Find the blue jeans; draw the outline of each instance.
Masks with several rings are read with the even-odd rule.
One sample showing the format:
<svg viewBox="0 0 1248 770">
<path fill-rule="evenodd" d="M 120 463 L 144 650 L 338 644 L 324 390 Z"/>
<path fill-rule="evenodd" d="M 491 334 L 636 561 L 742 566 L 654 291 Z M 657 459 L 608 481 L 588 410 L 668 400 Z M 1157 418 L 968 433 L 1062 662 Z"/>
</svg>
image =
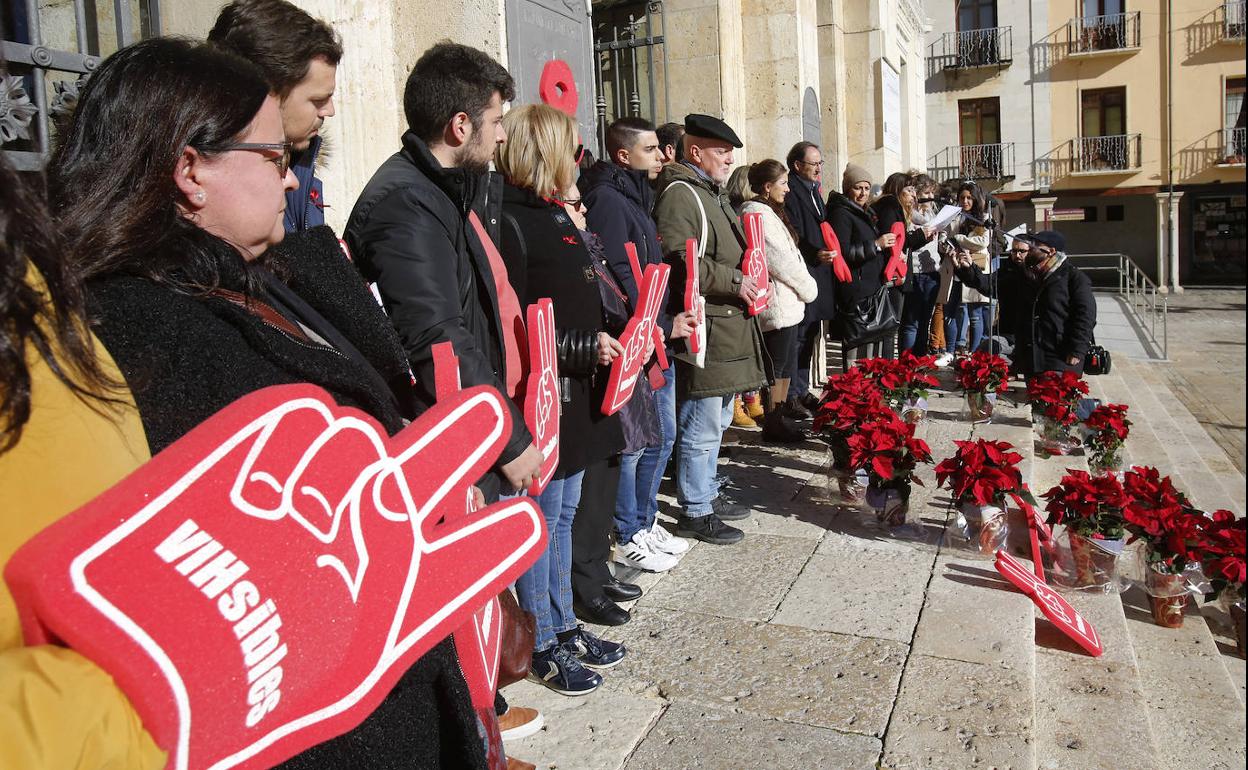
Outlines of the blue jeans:
<svg viewBox="0 0 1248 770">
<path fill-rule="evenodd" d="M 989 313 L 989 304 L 984 302 L 964 303 L 968 319 L 968 341 L 967 350 L 973 352 L 977 350 L 982 339 L 988 336 L 991 324 Z"/>
<path fill-rule="evenodd" d="M 580 499 L 583 470 L 564 477 L 553 478 L 536 500 L 543 513 L 547 530 L 548 542 L 545 550 L 535 563 L 517 579 L 516 588 L 520 607 L 534 615 L 536 632 L 534 650 L 540 652 L 553 647 L 557 641 L 556 634 L 577 628 L 577 620 L 574 612 L 571 579 L 572 546 L 571 539 L 571 527 Z"/>
<path fill-rule="evenodd" d="M 715 478 L 722 436 L 731 423 L 735 397 L 731 395 L 687 399 L 677 404 L 677 413 L 679 428 L 677 478 L 677 498 L 687 518 L 705 517 L 713 512 L 712 503 L 719 495 L 719 485 Z"/>
<path fill-rule="evenodd" d="M 675 364 L 663 371 L 665 385 L 654 393 L 661 439 L 659 445 L 621 456 L 621 473 L 615 512 L 615 526 L 619 543 L 628 543 L 637 532 L 652 527 L 658 511 L 657 495 L 663 475 L 672 452 L 676 436 Z"/>
<path fill-rule="evenodd" d="M 808 303 L 804 318 L 797 327 L 796 356 L 790 380 L 789 400 L 796 402 L 809 393 L 809 372 L 816 345 L 822 341 L 822 321 L 814 316 Z"/>
<path fill-rule="evenodd" d="M 940 273 L 916 273 L 913 277 L 912 291 L 905 296 L 899 338 L 900 351 L 911 350 L 915 356 L 923 356 L 928 353 L 929 329 L 936 302 L 940 281 Z"/>
<path fill-rule="evenodd" d="M 965 304 L 959 299 L 955 302 L 946 303 L 944 307 L 944 319 L 946 346 L 946 352 L 953 354 L 960 343 L 965 344 L 966 335 L 967 317 Z M 955 284 L 954 293 L 960 292 L 960 285 Z"/>
</svg>

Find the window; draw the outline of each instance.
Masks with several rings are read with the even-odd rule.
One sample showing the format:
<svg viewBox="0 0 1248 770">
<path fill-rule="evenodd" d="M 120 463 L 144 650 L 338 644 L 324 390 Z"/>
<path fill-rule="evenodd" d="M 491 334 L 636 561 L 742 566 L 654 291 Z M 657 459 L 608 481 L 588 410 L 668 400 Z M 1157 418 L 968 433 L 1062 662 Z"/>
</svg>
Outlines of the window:
<svg viewBox="0 0 1248 770">
<path fill-rule="evenodd" d="M 1122 205 L 1107 205 L 1105 210 L 1106 216 L 1106 221 L 1124 221 L 1125 216 L 1125 207 Z"/>
<path fill-rule="evenodd" d="M 1000 142 L 1000 117 L 999 98 L 993 97 L 984 99 L 958 100 L 959 112 L 960 144 L 964 146 L 969 145 L 995 144 Z"/>
<path fill-rule="evenodd" d="M 1081 100 L 1082 126 L 1082 137 L 1092 137 L 1117 136 L 1126 134 L 1125 95 L 1125 87 L 1088 90 L 1083 92 Z"/>
<path fill-rule="evenodd" d="M 1125 105 L 1125 87 L 1085 90 L 1081 95 L 1081 137 L 1076 141 L 1075 164 L 1074 171 L 1081 172 L 1125 171 L 1139 166 L 1139 138 L 1128 136 Z"/>
<path fill-rule="evenodd" d="M 1091 17 L 1113 15 L 1121 14 L 1125 12 L 1125 4 L 1123 0 L 1084 0 L 1083 4 L 1084 14 L 1085 17 Z"/>
<path fill-rule="evenodd" d="M 955 0 L 957 31 L 962 32 L 994 28 L 998 26 L 996 0 Z"/>
<path fill-rule="evenodd" d="M 1245 111 L 1245 88 L 1246 82 L 1244 77 L 1228 77 L 1225 81 L 1224 96 L 1223 163 L 1243 163 L 1248 149 L 1248 136 L 1245 128 L 1248 123 L 1248 115 Z"/>
<path fill-rule="evenodd" d="M 1084 222 L 1098 222 L 1098 206 L 1088 206 L 1084 208 Z"/>
</svg>

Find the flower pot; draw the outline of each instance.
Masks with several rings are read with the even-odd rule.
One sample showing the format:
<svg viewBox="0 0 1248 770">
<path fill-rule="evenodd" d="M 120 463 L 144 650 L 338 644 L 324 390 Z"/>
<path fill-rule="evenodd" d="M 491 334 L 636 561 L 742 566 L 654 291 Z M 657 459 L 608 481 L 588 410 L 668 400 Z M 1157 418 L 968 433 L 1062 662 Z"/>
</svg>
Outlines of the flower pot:
<svg viewBox="0 0 1248 770">
<path fill-rule="evenodd" d="M 1080 587 L 1102 586 L 1112 582 L 1116 574 L 1118 556 L 1123 544 L 1123 540 L 1100 540 L 1084 537 L 1071 532 L 1069 536 L 1071 554 L 1074 562 L 1075 586 Z"/>
<path fill-rule="evenodd" d="M 903 402 L 899 410 L 900 415 L 903 420 L 908 423 L 915 424 L 920 422 L 926 417 L 928 410 L 928 403 L 926 399 L 922 397 L 918 397 L 913 399 L 909 399 Z"/>
<path fill-rule="evenodd" d="M 905 524 L 908 511 L 908 494 L 903 494 L 902 490 L 891 488 L 880 488 L 868 485 L 866 493 L 866 501 L 875 511 L 877 521 L 889 527 L 897 527 Z"/>
<path fill-rule="evenodd" d="M 1102 476 L 1112 474 L 1121 474 L 1123 466 L 1123 457 L 1121 451 L 1102 454 L 1096 454 L 1088 456 L 1088 464 L 1089 472 L 1094 476 Z"/>
<path fill-rule="evenodd" d="M 967 391 L 966 396 L 966 401 L 969 419 L 973 422 L 979 422 L 990 421 L 994 411 L 998 393 L 985 393 L 977 391 Z"/>
<path fill-rule="evenodd" d="M 1189 599 L 1189 595 L 1185 588 L 1183 575 L 1162 573 L 1150 568 L 1146 577 L 1146 591 L 1149 595 L 1150 607 L 1154 621 L 1157 625 L 1168 628 L 1179 628 L 1183 626 L 1184 611 Z"/>
<path fill-rule="evenodd" d="M 1245 658 L 1245 642 L 1246 636 L 1245 617 L 1245 604 L 1242 602 L 1236 602 L 1230 606 L 1229 612 L 1236 635 L 1238 653 L 1241 658 Z"/>
<path fill-rule="evenodd" d="M 1033 426 L 1037 435 L 1037 450 L 1045 452 L 1050 455 L 1066 455 L 1079 446 L 1079 442 L 1071 436 L 1069 427 L 1041 413 L 1033 415 Z"/>
<path fill-rule="evenodd" d="M 972 502 L 964 502 L 959 505 L 960 517 L 964 523 L 963 532 L 965 539 L 973 543 L 982 554 L 991 555 L 1004 546 L 1008 532 L 1005 511 L 1000 507 L 993 505 L 982 506 Z"/>
<path fill-rule="evenodd" d="M 862 498 L 868 483 L 866 472 L 861 469 L 855 470 L 833 467 L 829 472 L 828 493 L 827 497 L 832 500 L 852 504 L 859 502 Z"/>
</svg>

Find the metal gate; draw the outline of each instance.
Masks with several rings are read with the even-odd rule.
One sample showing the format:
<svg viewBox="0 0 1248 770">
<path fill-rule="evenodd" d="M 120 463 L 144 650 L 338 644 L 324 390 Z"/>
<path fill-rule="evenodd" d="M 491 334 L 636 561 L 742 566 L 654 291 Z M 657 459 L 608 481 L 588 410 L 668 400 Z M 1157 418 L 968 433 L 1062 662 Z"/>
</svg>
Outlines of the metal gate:
<svg viewBox="0 0 1248 770">
<path fill-rule="evenodd" d="M 600 157 L 605 154 L 605 131 L 608 124 L 621 117 L 643 117 L 657 125 L 671 120 L 667 70 L 663 0 L 635 1 L 596 0 L 593 4 L 594 48 L 597 59 L 597 110 Z M 662 77 L 661 93 L 656 81 Z"/>
<path fill-rule="evenodd" d="M 40 170 L 48 157 L 55 120 L 72 112 L 82 83 L 106 55 L 139 39 L 160 35 L 159 0 L 114 0 L 111 4 L 94 0 L 0 0 L 0 28 L 3 32 L 0 51 L 6 74 L 0 75 L 0 148 L 9 162 L 20 171 Z"/>
</svg>

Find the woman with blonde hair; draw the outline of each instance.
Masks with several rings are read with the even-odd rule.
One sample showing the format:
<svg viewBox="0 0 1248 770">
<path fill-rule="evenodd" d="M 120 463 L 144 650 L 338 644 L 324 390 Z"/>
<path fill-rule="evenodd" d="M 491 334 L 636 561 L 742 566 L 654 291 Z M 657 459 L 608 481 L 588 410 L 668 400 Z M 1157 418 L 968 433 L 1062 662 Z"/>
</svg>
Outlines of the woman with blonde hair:
<svg viewBox="0 0 1248 770">
<path fill-rule="evenodd" d="M 756 213 L 762 217 L 768 270 L 772 294 L 768 305 L 758 316 L 766 348 L 772 360 L 774 381 L 767 395 L 767 414 L 763 422 L 763 437 L 771 441 L 794 442 L 804 440 L 803 432 L 785 415 L 789 383 L 797 358 L 797 329 L 804 316 L 806 303 L 814 301 L 818 290 L 817 284 L 806 268 L 783 203 L 789 192 L 788 173 L 784 165 L 777 160 L 767 159 L 754 164 L 748 168 L 748 181 L 754 197 L 742 206 L 742 215 Z"/>
<path fill-rule="evenodd" d="M 610 668 L 626 654 L 623 646 L 597 638 L 578 624 L 573 605 L 571 532 L 587 467 L 619 453 L 624 445 L 618 417 L 604 417 L 600 411 L 607 366 L 624 350 L 604 329 L 604 311 L 587 244 L 563 206 L 574 183 L 577 149 L 575 122 L 568 115 L 546 105 L 524 105 L 510 110 L 502 120 L 508 139 L 496 150 L 495 165 L 504 179 L 500 251 L 517 298 L 526 306 L 547 297 L 553 301 L 560 397 L 560 462 L 554 477 L 537 499 L 545 515 L 548 532 L 547 550 L 517 582 L 518 603 L 536 617 L 536 632 L 530 678 L 564 695 L 584 695 L 598 688 L 603 680 L 590 668 Z"/>
</svg>

